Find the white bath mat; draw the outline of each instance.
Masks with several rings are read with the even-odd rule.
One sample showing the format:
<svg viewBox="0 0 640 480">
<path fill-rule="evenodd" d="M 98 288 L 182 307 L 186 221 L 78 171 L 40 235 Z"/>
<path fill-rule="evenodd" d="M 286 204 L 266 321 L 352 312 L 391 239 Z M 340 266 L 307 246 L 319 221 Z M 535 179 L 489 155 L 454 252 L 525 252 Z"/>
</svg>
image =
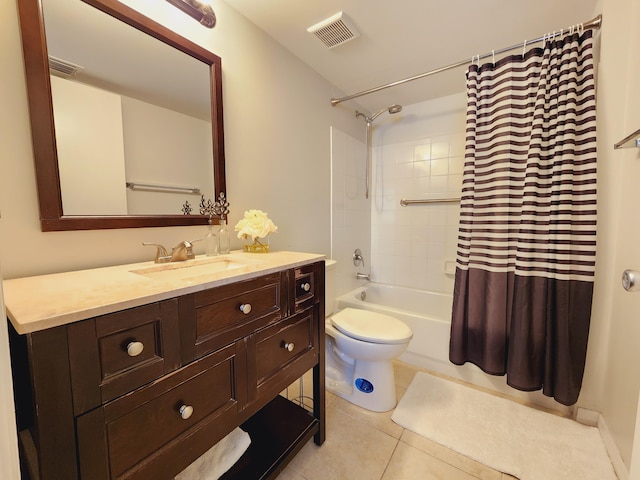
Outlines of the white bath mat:
<svg viewBox="0 0 640 480">
<path fill-rule="evenodd" d="M 547 413 L 449 381 L 423 373 L 417 373 L 392 416 L 394 422 L 422 436 L 471 458 L 491 468 L 514 476 L 522 480 L 616 480 L 616 476 L 597 428 L 585 426 L 574 421 Z"/>
</svg>

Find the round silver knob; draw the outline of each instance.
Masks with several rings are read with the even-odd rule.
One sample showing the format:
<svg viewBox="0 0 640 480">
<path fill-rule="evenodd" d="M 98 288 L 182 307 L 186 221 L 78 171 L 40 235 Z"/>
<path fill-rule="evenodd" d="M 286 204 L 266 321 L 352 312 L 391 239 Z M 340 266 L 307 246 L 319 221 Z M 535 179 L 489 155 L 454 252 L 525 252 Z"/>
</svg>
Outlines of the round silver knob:
<svg viewBox="0 0 640 480">
<path fill-rule="evenodd" d="M 286 342 L 285 344 L 284 342 L 283 348 L 289 352 L 291 352 L 293 351 L 295 347 L 294 343 L 290 342 Z"/>
<path fill-rule="evenodd" d="M 245 314 L 249 314 L 250 313 L 252 308 L 250 303 L 249 305 L 248 303 L 246 304 L 241 304 L 239 308 L 241 312 Z"/>
<path fill-rule="evenodd" d="M 134 357 L 139 355 L 143 352 L 144 348 L 144 344 L 141 342 L 135 341 L 129 343 L 126 348 L 127 352 L 127 353 L 130 357 Z"/>
<path fill-rule="evenodd" d="M 192 406 L 188 405 L 183 405 L 179 408 L 179 412 L 182 418 L 182 419 L 186 420 L 192 416 L 194 410 Z"/>
<path fill-rule="evenodd" d="M 306 283 L 301 284 L 301 289 L 306 292 L 309 292 L 311 288 L 311 287 L 310 283 L 306 282 Z"/>
<path fill-rule="evenodd" d="M 635 291 L 639 289 L 640 285 L 638 285 L 638 279 L 640 275 L 640 272 L 635 271 L 627 269 L 623 272 L 622 279 L 622 285 L 625 290 L 630 291 Z"/>
</svg>

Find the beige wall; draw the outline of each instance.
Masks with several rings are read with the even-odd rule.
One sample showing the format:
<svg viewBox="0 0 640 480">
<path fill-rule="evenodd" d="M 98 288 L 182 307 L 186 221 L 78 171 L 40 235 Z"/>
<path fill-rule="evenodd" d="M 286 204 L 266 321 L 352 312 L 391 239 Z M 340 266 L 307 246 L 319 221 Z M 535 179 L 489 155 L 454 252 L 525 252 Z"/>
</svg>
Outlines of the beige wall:
<svg viewBox="0 0 640 480">
<path fill-rule="evenodd" d="M 129 97 L 122 96 L 122 117 L 124 137 L 125 178 L 130 182 L 198 188 L 206 199 L 215 199 L 213 177 L 211 123 L 191 116 Z M 201 196 L 161 192 L 137 191 L 127 189 L 126 194 L 128 214 L 135 215 L 164 214 L 171 213 L 180 214 L 185 201 L 189 201 L 191 205 L 198 205 Z"/>
<path fill-rule="evenodd" d="M 64 213 L 70 215 L 127 215 L 127 207 L 122 100 L 120 95 L 77 82 L 51 75 L 51 85 L 55 117 L 56 138 L 58 153 L 58 163 Z"/>
<path fill-rule="evenodd" d="M 640 71 L 637 58 L 640 51 L 640 33 L 637 28 L 640 17 L 640 6 L 636 0 L 603 0 L 602 58 L 600 64 L 598 92 L 599 198 L 600 203 L 597 272 L 593 322 L 598 325 L 609 324 L 608 335 L 603 331 L 600 340 L 607 343 L 596 358 L 590 358 L 591 369 L 599 371 L 599 379 L 589 378 L 590 390 L 599 392 L 598 406 L 612 434 L 627 468 L 630 464 L 640 381 L 637 371 L 640 360 L 640 293 L 628 293 L 621 288 L 620 276 L 626 268 L 640 269 L 640 224 L 636 198 L 640 176 L 640 155 L 638 149 L 613 150 L 612 145 L 640 127 Z"/>
</svg>

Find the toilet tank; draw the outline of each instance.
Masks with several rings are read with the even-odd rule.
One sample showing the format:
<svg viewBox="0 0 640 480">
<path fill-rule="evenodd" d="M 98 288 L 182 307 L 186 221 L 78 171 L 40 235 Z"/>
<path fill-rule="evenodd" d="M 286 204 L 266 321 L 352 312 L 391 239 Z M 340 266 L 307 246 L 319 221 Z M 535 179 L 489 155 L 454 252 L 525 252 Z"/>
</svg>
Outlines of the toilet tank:
<svg viewBox="0 0 640 480">
<path fill-rule="evenodd" d="M 328 259 L 325 262 L 325 315 L 327 317 L 333 313 L 336 299 L 336 281 L 335 283 L 336 260 Z"/>
</svg>

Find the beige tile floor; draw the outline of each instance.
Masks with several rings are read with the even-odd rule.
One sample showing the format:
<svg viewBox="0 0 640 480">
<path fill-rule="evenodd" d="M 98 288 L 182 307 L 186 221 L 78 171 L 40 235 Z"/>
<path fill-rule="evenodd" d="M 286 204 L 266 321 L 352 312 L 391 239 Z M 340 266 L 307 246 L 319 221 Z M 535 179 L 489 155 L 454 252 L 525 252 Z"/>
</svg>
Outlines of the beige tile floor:
<svg viewBox="0 0 640 480">
<path fill-rule="evenodd" d="M 504 480 L 515 478 L 487 467 L 411 432 L 394 423 L 391 419 L 393 411 L 382 413 L 368 411 L 327 392 L 327 439 L 320 448 L 311 441 L 305 446 L 279 476 L 278 480 Z M 394 362 L 397 399 L 402 397 L 418 369 L 400 362 Z M 299 394 L 299 386 L 293 385 L 286 394 L 290 399 Z M 303 382 L 305 388 L 312 383 L 305 378 Z M 305 396 L 310 396 L 309 392 L 303 392 Z"/>
</svg>

